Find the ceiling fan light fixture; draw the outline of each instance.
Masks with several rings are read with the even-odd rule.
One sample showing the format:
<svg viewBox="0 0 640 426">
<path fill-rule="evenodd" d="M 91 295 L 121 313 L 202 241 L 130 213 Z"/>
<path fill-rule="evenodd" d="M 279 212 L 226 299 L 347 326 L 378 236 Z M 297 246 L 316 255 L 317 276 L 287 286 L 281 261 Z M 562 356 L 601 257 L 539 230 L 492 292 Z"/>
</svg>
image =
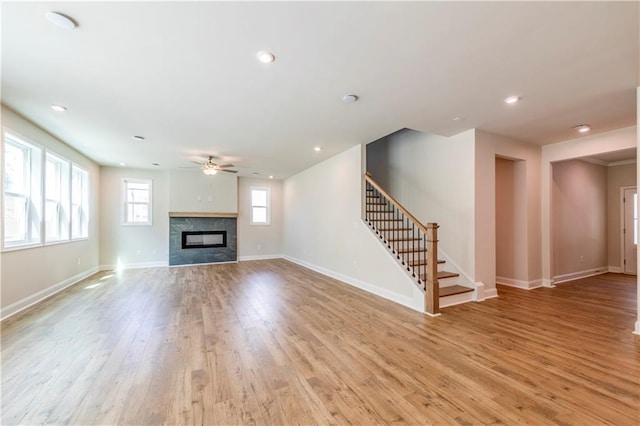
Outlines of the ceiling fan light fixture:
<svg viewBox="0 0 640 426">
<path fill-rule="evenodd" d="M 216 168 L 211 168 L 205 167 L 207 168 L 203 168 L 203 173 L 206 175 L 211 176 L 217 174 L 218 170 L 214 169 Z"/>
<path fill-rule="evenodd" d="M 77 24 L 73 19 L 66 15 L 59 12 L 50 11 L 45 14 L 47 20 L 53 24 L 61 28 L 68 30 L 72 30 L 76 28 Z"/>
<path fill-rule="evenodd" d="M 585 124 L 579 124 L 581 125 L 574 126 L 574 129 L 581 133 L 585 133 L 590 131 L 591 129 L 591 127 L 589 125 Z"/>
</svg>

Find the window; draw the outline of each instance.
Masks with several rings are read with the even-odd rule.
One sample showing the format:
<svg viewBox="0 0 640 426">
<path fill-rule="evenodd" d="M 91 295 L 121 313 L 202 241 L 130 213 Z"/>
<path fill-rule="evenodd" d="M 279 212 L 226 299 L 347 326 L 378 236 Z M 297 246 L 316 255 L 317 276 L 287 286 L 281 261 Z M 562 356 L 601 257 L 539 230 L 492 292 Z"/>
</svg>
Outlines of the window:
<svg viewBox="0 0 640 426">
<path fill-rule="evenodd" d="M 71 222 L 72 226 L 71 235 L 73 239 L 84 238 L 88 238 L 89 207 L 88 209 L 89 179 L 88 172 L 73 164 L 71 175 Z"/>
<path fill-rule="evenodd" d="M 251 187 L 251 225 L 270 225 L 270 192 L 269 188 L 263 188 Z"/>
<path fill-rule="evenodd" d="M 68 160 L 51 152 L 46 152 L 41 148 L 5 130 L 4 139 L 4 164 L 3 195 L 4 199 L 3 224 L 3 249 L 12 249 L 52 243 L 66 242 L 80 238 L 88 238 L 88 228 L 89 216 L 88 207 L 89 199 L 88 172 L 73 164 Z"/>
<path fill-rule="evenodd" d="M 3 185 L 4 207 L 3 215 L 4 227 L 4 247 L 15 247 L 36 244 L 41 242 L 41 221 L 42 199 L 41 170 L 42 149 L 28 143 L 9 133 L 5 133 L 4 158 L 4 174 Z"/>
<path fill-rule="evenodd" d="M 145 179 L 133 179 L 125 178 L 123 181 L 123 225 L 152 225 L 152 181 Z"/>
<path fill-rule="evenodd" d="M 69 187 L 70 178 L 69 174 L 70 170 L 70 166 L 69 162 L 48 152 L 46 156 L 45 170 L 45 242 L 55 242 L 69 239 L 70 227 L 70 219 L 69 210 L 70 206 Z"/>
</svg>

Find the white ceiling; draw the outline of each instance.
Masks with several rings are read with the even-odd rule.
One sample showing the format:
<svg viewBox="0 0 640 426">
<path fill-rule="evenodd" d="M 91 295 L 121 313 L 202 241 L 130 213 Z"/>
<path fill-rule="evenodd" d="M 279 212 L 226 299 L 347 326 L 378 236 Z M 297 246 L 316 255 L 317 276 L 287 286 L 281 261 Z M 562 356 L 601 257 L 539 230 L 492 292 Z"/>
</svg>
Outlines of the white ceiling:
<svg viewBox="0 0 640 426">
<path fill-rule="evenodd" d="M 371 2 L 255 2 L 6 2 L 2 2 L 2 102 L 101 164 L 151 168 L 155 161 L 161 169 L 185 166 L 210 154 L 237 165 L 241 175 L 287 177 L 351 146 L 372 141 L 404 127 L 444 135 L 452 135 L 474 127 L 541 145 L 577 137 L 572 126 L 588 122 L 596 133 L 636 123 L 636 89 L 639 85 L 639 11 L 637 2 L 472 2 L 427 2 L 393 3 Z M 74 31 L 62 30 L 45 20 L 45 12 L 52 10 L 68 14 L 80 24 Z M 257 62 L 255 54 L 263 48 L 274 53 L 277 60 L 268 66 Z M 520 104 L 508 106 L 501 101 L 511 94 L 523 96 Z M 342 103 L 341 97 L 349 92 L 361 97 L 357 103 Z M 48 108 L 51 103 L 65 104 L 69 111 L 59 114 Z M 132 135 L 145 135 L 146 142 L 133 142 Z"/>
</svg>

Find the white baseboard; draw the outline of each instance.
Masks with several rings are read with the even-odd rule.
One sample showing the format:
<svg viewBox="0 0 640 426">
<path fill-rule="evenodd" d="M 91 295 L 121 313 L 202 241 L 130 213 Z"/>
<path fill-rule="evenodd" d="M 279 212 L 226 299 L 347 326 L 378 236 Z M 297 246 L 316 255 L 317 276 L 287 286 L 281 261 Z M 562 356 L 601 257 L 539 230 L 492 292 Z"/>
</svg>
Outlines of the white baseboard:
<svg viewBox="0 0 640 426">
<path fill-rule="evenodd" d="M 487 299 L 494 298 L 499 298 L 498 293 L 496 288 L 495 287 L 493 288 L 487 289 L 483 282 L 476 282 L 476 287 L 482 289 L 482 299 L 478 299 L 477 301 L 483 301 Z M 480 297 L 480 294 L 478 294 L 478 297 Z"/>
<path fill-rule="evenodd" d="M 113 264 L 100 265 L 99 269 L 102 271 L 116 270 L 135 269 L 147 268 L 158 267 L 165 267 L 169 266 L 167 261 L 152 261 L 150 262 L 144 262 L 124 264 L 121 265 Z"/>
<path fill-rule="evenodd" d="M 559 283 L 566 282 L 588 277 L 602 274 L 608 272 L 608 266 L 604 266 L 600 267 L 576 272 L 552 277 L 555 284 Z"/>
<path fill-rule="evenodd" d="M 608 272 L 613 273 L 623 273 L 622 267 L 618 266 L 608 266 Z"/>
<path fill-rule="evenodd" d="M 528 290 L 539 288 L 543 286 L 543 280 L 539 279 L 531 281 L 518 280 L 509 278 L 496 276 L 496 283 L 499 284 L 512 287 L 517 288 Z"/>
<path fill-rule="evenodd" d="M 410 297 L 398 294 L 376 286 L 358 279 L 339 273 L 317 265 L 286 255 L 283 258 L 299 265 L 338 280 L 355 287 L 405 306 L 425 314 L 423 306 L 419 306 L 419 303 L 416 303 L 416 297 Z M 424 296 L 416 286 L 412 286 L 412 291 L 419 293 L 419 300 L 424 301 Z"/>
<path fill-rule="evenodd" d="M 485 300 L 485 287 L 483 282 L 475 282 L 474 285 L 475 285 L 474 298 L 476 302 L 481 302 Z"/>
<path fill-rule="evenodd" d="M 56 294 L 90 276 L 100 271 L 100 267 L 95 267 L 83 272 L 82 272 L 59 283 L 51 286 L 19 301 L 3 308 L 0 311 L 0 321 L 2 321 Z"/>
<path fill-rule="evenodd" d="M 271 255 L 258 255 L 240 256 L 238 257 L 238 261 L 243 261 L 262 260 L 268 260 L 285 258 L 285 256 L 281 254 L 273 254 Z"/>
<path fill-rule="evenodd" d="M 215 262 L 199 263 L 186 264 L 172 265 L 164 265 L 162 266 L 167 266 L 170 268 L 179 268 L 186 267 L 205 266 L 214 265 L 231 264 L 235 264 L 239 262 L 236 260 L 234 261 Z M 157 265 L 153 266 L 142 266 L 139 268 L 152 267 L 157 267 L 160 265 Z M 127 269 L 136 269 L 134 268 L 124 268 Z"/>
<path fill-rule="evenodd" d="M 551 288 L 555 287 L 553 279 L 542 279 L 542 286 L 544 287 Z"/>
</svg>

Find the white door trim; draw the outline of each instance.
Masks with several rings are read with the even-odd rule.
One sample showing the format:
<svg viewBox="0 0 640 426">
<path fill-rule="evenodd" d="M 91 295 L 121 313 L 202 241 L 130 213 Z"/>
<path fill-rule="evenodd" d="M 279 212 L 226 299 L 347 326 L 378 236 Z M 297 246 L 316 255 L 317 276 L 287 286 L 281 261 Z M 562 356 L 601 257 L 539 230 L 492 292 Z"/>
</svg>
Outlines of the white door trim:
<svg viewBox="0 0 640 426">
<path fill-rule="evenodd" d="M 625 227 L 625 217 L 624 194 L 625 190 L 630 189 L 634 189 L 638 190 L 636 186 L 621 186 L 620 189 L 619 207 L 620 213 L 619 229 L 620 241 L 620 271 L 625 274 L 625 235 L 624 231 Z"/>
</svg>

